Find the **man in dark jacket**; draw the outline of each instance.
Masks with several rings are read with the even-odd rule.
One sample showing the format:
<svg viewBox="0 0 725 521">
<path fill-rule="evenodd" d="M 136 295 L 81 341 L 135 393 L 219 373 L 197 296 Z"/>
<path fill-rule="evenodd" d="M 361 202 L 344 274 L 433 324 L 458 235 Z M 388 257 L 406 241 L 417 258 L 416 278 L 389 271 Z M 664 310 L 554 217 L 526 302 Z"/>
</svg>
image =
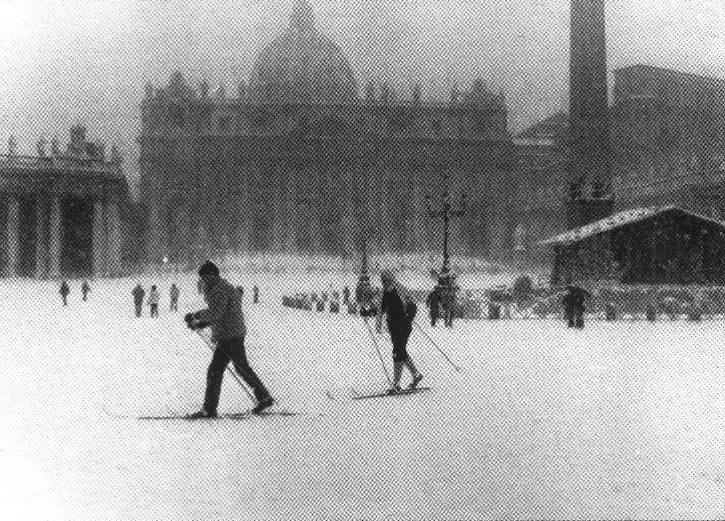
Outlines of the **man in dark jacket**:
<svg viewBox="0 0 725 521">
<path fill-rule="evenodd" d="M 82 299 L 84 302 L 87 301 L 87 296 L 88 294 L 91 290 L 90 286 L 87 280 L 83 280 L 81 288 L 82 292 Z"/>
<path fill-rule="evenodd" d="M 402 391 L 399 384 L 402 373 L 403 366 L 407 367 L 412 376 L 411 389 L 415 388 L 424 376 L 417 370 L 407 351 L 407 343 L 412 330 L 412 324 L 415 314 L 415 304 L 403 294 L 402 290 L 396 285 L 394 275 L 389 270 L 383 270 L 380 275 L 383 286 L 383 294 L 377 315 L 376 326 L 378 333 L 382 331 L 382 315 L 385 314 L 393 348 L 393 386 L 388 392 L 392 394 Z"/>
<path fill-rule="evenodd" d="M 211 325 L 213 342 L 217 345 L 207 372 L 207 382 L 203 409 L 190 416 L 196 418 L 216 417 L 225 368 L 231 360 L 237 371 L 254 393 L 257 403 L 253 409 L 253 413 L 260 413 L 275 402 L 259 378 L 249 365 L 246 356 L 244 342 L 246 331 L 240 295 L 233 285 L 219 276 L 219 270 L 212 262 L 208 261 L 200 267 L 199 275 L 203 281 L 203 292 L 208 308 L 185 316 L 186 324 L 192 329 L 200 329 Z"/>
<path fill-rule="evenodd" d="M 435 327 L 440 313 L 440 305 L 441 301 L 440 294 L 440 289 L 437 285 L 429 294 L 426 299 L 426 303 L 429 309 L 429 313 L 432 327 Z"/>
<path fill-rule="evenodd" d="M 584 320 L 583 315 L 585 311 L 585 299 L 590 295 L 585 290 L 572 284 L 566 285 L 566 291 L 562 299 L 562 303 L 564 310 L 566 320 L 569 328 L 577 328 L 582 329 L 584 326 Z"/>
<path fill-rule="evenodd" d="M 141 317 L 145 293 L 143 288 L 139 282 L 136 287 L 131 291 L 134 301 L 136 317 Z"/>
</svg>

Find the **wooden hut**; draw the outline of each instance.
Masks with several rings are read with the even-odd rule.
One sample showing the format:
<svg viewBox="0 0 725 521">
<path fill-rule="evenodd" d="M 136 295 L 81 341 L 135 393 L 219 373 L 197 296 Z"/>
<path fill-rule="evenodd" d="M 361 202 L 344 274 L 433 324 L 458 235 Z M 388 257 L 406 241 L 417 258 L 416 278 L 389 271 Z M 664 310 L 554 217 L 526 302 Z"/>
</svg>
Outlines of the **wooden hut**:
<svg viewBox="0 0 725 521">
<path fill-rule="evenodd" d="M 672 206 L 631 209 L 575 229 L 540 242 L 554 249 L 554 263 L 552 271 L 552 284 L 564 283 L 569 280 L 582 281 L 612 280 L 627 284 L 725 284 L 725 223 Z"/>
</svg>

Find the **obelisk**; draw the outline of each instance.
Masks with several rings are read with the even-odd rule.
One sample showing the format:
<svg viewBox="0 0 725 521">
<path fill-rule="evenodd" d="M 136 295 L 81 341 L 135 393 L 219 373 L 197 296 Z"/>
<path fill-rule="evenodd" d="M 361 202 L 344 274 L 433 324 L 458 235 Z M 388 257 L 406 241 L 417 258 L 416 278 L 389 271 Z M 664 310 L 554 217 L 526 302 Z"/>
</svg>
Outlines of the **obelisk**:
<svg viewBox="0 0 725 521">
<path fill-rule="evenodd" d="M 570 55 L 569 157 L 569 190 L 566 203 L 567 225 L 569 229 L 577 227 L 610 215 L 613 209 L 613 196 L 611 192 L 611 155 L 608 95 L 604 0 L 571 0 Z"/>
</svg>

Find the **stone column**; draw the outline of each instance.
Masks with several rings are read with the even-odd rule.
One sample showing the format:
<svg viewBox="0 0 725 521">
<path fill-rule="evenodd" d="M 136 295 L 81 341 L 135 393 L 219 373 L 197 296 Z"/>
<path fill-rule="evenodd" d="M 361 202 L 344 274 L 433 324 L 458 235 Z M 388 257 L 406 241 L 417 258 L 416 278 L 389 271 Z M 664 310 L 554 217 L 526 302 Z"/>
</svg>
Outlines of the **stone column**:
<svg viewBox="0 0 725 521">
<path fill-rule="evenodd" d="M 149 213 L 149 228 L 150 226 L 149 242 L 147 248 L 147 261 L 152 264 L 157 264 L 161 262 L 165 254 L 166 247 L 165 240 L 165 224 L 162 218 L 163 206 L 160 201 L 155 201 L 150 204 Z M 95 216 L 94 218 L 94 234 L 95 232 Z"/>
<path fill-rule="evenodd" d="M 118 206 L 116 202 L 110 202 L 106 208 L 107 236 L 107 274 L 110 276 L 118 276 L 121 272 L 121 248 L 122 244 L 121 223 Z"/>
<path fill-rule="evenodd" d="M 299 225 L 298 218 L 298 206 L 296 184 L 296 179 L 298 171 L 290 167 L 285 188 L 286 196 L 286 229 L 285 246 L 288 253 L 295 253 L 298 251 L 297 244 L 297 230 Z"/>
<path fill-rule="evenodd" d="M 60 265 L 62 241 L 61 210 L 61 201 L 58 196 L 54 196 L 51 201 L 50 212 L 50 219 L 49 232 L 50 236 L 49 245 L 49 278 L 60 278 Z"/>
<path fill-rule="evenodd" d="M 345 165 L 345 173 L 343 174 L 344 184 L 344 196 L 340 204 L 342 205 L 341 211 L 342 219 L 341 228 L 342 240 L 341 240 L 343 255 L 347 258 L 352 258 L 355 254 L 355 239 L 356 231 L 354 199 L 353 174 L 351 169 L 351 165 Z"/>
<path fill-rule="evenodd" d="M 102 201 L 94 201 L 93 229 L 93 242 L 92 246 L 93 254 L 93 273 L 95 277 L 105 277 L 107 268 L 106 257 L 106 237 L 104 205 Z"/>
<path fill-rule="evenodd" d="M 285 234 L 287 228 L 286 223 L 288 216 L 286 215 L 287 205 L 286 199 L 287 195 L 287 191 L 285 186 L 284 169 L 279 166 L 274 169 L 273 192 L 274 202 L 273 206 L 272 243 L 272 249 L 275 253 L 279 253 L 285 250 L 286 245 Z"/>
<path fill-rule="evenodd" d="M 11 195 L 7 201 L 7 221 L 5 233 L 6 233 L 7 255 L 7 264 L 5 268 L 5 277 L 16 277 L 18 268 L 19 258 L 19 201 L 15 196 Z"/>
<path fill-rule="evenodd" d="M 48 223 L 47 200 L 44 196 L 38 195 L 36 198 L 36 252 L 35 275 L 36 279 L 41 279 L 45 277 L 48 271 L 48 254 L 48 230 L 47 221 Z"/>
</svg>

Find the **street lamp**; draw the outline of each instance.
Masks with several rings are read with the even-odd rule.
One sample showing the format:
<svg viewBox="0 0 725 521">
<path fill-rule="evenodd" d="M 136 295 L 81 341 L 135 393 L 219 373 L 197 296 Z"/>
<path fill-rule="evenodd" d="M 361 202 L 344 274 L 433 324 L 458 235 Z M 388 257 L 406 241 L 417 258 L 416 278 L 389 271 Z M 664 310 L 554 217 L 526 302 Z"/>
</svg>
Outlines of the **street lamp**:
<svg viewBox="0 0 725 521">
<path fill-rule="evenodd" d="M 449 178 L 447 170 L 443 171 L 443 185 L 442 204 L 440 209 L 433 209 L 431 205 L 431 198 L 430 194 L 426 194 L 425 198 L 429 217 L 437 219 L 442 217 L 443 223 L 443 264 L 438 279 L 438 285 L 444 290 L 450 289 L 456 276 L 450 272 L 449 246 L 449 225 L 451 217 L 463 217 L 466 213 L 467 201 L 465 193 L 462 193 L 458 208 L 454 208 L 450 201 Z"/>
<path fill-rule="evenodd" d="M 369 272 L 368 251 L 368 240 L 371 230 L 369 226 L 364 226 L 363 231 L 362 258 L 361 263 L 361 271 L 357 283 L 355 295 L 357 304 L 362 307 L 370 302 L 372 295 Z"/>
</svg>

